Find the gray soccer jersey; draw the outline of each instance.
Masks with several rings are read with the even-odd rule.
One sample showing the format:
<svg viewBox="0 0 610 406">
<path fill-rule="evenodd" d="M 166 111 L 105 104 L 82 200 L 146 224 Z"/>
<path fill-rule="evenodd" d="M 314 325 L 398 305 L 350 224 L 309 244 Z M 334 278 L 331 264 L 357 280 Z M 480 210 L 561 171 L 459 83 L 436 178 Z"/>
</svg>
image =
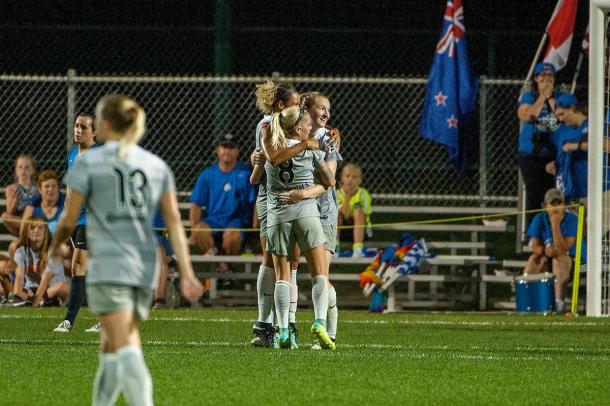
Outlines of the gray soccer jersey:
<svg viewBox="0 0 610 406">
<path fill-rule="evenodd" d="M 256 204 L 257 204 L 257 212 L 259 219 L 263 216 L 266 216 L 266 212 L 267 198 L 267 194 L 265 181 L 264 178 L 259 186 Z M 271 121 L 272 115 L 265 115 L 261 121 L 258 124 L 256 128 L 256 147 L 257 149 L 261 147 L 261 134 L 262 128 L 269 125 Z"/>
<path fill-rule="evenodd" d="M 284 222 L 291 221 L 295 219 L 307 217 L 319 217 L 319 213 L 315 199 L 305 199 L 295 204 L 282 205 L 278 203 L 278 197 L 280 193 L 296 189 L 304 189 L 314 185 L 314 160 L 323 160 L 325 153 L 322 151 L 316 151 L 306 150 L 291 159 L 277 166 L 273 166 L 268 161 L 265 165 L 265 169 L 267 176 L 267 206 L 268 210 L 267 215 L 267 227 Z M 288 140 L 288 147 L 298 144 L 301 141 L 295 140 Z"/>
<path fill-rule="evenodd" d="M 318 207 L 320 214 L 321 225 L 337 225 L 338 219 L 338 206 L 335 186 L 327 190 L 317 198 Z M 334 145 L 329 147 L 330 132 L 324 128 L 320 128 L 314 136 L 319 141 L 319 149 L 322 151 L 326 151 L 325 161 L 337 161 L 338 164 L 344 160 L 336 149 Z"/>
<path fill-rule="evenodd" d="M 153 219 L 161 196 L 165 193 L 175 190 L 174 177 L 166 163 L 158 157 L 138 146 L 132 146 L 122 160 L 118 158 L 119 143 L 112 141 L 99 148 L 87 151 L 76 161 L 74 168 L 66 175 L 65 184 L 84 195 L 89 207 L 89 216 L 87 228 L 87 240 L 90 256 L 87 283 L 92 284 L 108 283 L 147 288 L 153 288 L 156 282 L 159 266 L 157 258 L 156 241 L 153 231 Z"/>
</svg>

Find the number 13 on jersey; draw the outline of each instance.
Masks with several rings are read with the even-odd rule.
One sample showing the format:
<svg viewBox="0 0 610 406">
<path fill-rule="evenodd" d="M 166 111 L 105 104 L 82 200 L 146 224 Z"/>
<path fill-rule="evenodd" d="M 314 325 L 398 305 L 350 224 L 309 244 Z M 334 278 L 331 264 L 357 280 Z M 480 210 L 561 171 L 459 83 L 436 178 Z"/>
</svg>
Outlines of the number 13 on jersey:
<svg viewBox="0 0 610 406">
<path fill-rule="evenodd" d="M 125 208 L 142 209 L 147 201 L 147 197 L 150 193 L 146 176 L 144 172 L 139 169 L 129 171 L 124 168 L 115 166 L 113 169 L 117 183 L 117 202 L 118 208 Z"/>
</svg>

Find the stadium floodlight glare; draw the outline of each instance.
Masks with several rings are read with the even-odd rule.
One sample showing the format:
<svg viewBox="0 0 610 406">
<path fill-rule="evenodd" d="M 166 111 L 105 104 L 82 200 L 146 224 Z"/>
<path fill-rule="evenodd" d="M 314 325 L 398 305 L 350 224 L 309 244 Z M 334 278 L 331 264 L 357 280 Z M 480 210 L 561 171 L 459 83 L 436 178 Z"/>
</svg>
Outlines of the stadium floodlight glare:
<svg viewBox="0 0 610 406">
<path fill-rule="evenodd" d="M 608 68 L 609 64 L 608 39 L 608 27 L 610 20 L 610 0 L 591 0 L 590 5 L 589 92 L 589 126 L 588 171 L 588 223 L 587 230 L 588 248 L 587 258 L 588 262 L 587 273 L 587 316 L 609 316 L 608 283 L 610 261 L 609 250 L 610 242 L 606 234 L 610 227 L 608 208 L 610 198 L 609 193 L 603 194 L 603 185 L 606 180 L 607 155 L 603 150 L 603 143 L 607 128 L 605 117 L 609 107 L 609 85 Z"/>
</svg>

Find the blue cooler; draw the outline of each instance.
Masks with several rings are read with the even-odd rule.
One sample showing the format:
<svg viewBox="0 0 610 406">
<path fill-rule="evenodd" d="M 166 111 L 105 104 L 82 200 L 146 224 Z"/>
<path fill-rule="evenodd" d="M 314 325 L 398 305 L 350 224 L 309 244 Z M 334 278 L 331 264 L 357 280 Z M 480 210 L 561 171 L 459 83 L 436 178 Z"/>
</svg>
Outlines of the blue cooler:
<svg viewBox="0 0 610 406">
<path fill-rule="evenodd" d="M 517 312 L 524 312 L 547 313 L 551 312 L 555 310 L 554 284 L 554 277 L 552 273 L 544 272 L 546 273 L 524 275 L 517 277 L 515 281 L 516 299 L 516 308 Z"/>
</svg>

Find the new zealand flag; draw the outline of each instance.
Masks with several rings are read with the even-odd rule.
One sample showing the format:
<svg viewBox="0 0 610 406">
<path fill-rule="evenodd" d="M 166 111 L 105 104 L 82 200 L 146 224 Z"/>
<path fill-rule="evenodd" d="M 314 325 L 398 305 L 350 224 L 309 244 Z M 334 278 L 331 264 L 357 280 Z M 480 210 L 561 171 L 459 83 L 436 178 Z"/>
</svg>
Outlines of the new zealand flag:
<svg viewBox="0 0 610 406">
<path fill-rule="evenodd" d="M 465 116 L 475 108 L 478 85 L 478 80 L 474 75 L 468 63 L 462 2 L 461 0 L 449 0 L 447 3 L 441 37 L 437 45 L 433 63 L 428 79 L 424 108 L 420 124 L 420 134 L 424 137 L 447 146 L 449 154 L 449 160 L 462 173 L 466 162 L 464 154 L 463 136 Z"/>
</svg>

